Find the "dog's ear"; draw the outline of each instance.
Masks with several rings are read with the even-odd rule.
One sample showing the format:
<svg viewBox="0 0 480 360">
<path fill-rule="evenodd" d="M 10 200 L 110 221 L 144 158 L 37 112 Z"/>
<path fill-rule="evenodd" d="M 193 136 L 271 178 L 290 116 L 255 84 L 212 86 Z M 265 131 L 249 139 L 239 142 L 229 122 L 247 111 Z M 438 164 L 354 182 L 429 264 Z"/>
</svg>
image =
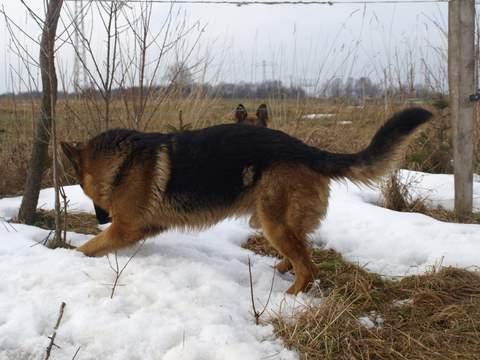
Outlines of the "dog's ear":
<svg viewBox="0 0 480 360">
<path fill-rule="evenodd" d="M 247 112 L 245 108 L 242 104 L 239 104 L 236 109 L 235 112 L 235 118 L 237 123 L 240 123 L 244 121 L 247 117 Z"/>
<path fill-rule="evenodd" d="M 268 117 L 268 112 L 266 104 L 261 104 L 258 108 L 256 112 L 256 115 L 259 122 L 262 126 L 267 127 Z"/>
<path fill-rule="evenodd" d="M 70 161 L 77 172 L 78 173 L 79 173 L 80 167 L 80 162 L 81 152 L 83 148 L 83 144 L 75 142 L 69 143 L 65 142 L 61 142 L 60 144 L 63 151 L 68 160 Z"/>
</svg>

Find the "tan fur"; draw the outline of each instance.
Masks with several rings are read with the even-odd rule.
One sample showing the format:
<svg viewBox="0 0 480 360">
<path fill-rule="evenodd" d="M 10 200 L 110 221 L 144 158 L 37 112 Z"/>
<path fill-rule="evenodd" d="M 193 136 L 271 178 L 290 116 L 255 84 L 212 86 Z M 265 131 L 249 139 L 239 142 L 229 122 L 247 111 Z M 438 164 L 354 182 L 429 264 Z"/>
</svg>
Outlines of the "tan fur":
<svg viewBox="0 0 480 360">
<path fill-rule="evenodd" d="M 402 158 L 411 137 L 409 136 L 402 140 L 404 141 L 399 141 L 391 152 L 382 160 L 377 162 L 371 166 L 352 166 L 344 176 L 354 183 L 361 184 L 372 185 L 374 181 L 395 168 L 401 162 Z"/>
<path fill-rule="evenodd" d="M 256 115 L 254 116 L 249 115 L 244 119 L 244 123 L 249 125 L 256 126 L 263 126 L 260 120 Z"/>
<path fill-rule="evenodd" d="M 256 202 L 256 212 L 260 225 L 271 244 L 284 256 L 284 260 L 277 265 L 278 271 L 283 272 L 287 271 L 293 266 L 296 276 L 294 284 L 288 289 L 288 293 L 295 294 L 306 289 L 313 279 L 315 270 L 310 258 L 310 252 L 307 242 L 307 235 L 313 231 L 319 224 L 321 219 L 325 216 L 328 204 L 329 186 L 329 179 L 321 176 L 312 170 L 303 166 L 281 165 L 270 170 L 261 180 L 259 195 Z"/>
</svg>

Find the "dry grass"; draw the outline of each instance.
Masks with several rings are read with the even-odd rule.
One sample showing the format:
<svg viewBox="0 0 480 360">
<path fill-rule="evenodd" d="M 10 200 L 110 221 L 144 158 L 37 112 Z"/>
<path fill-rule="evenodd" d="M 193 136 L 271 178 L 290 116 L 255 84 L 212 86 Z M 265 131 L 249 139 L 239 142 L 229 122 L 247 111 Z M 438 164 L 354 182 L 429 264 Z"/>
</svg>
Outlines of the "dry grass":
<svg viewBox="0 0 480 360">
<path fill-rule="evenodd" d="M 480 276 L 478 272 L 448 267 L 439 269 L 434 269 L 426 275 L 406 277 L 397 281 L 382 278 L 342 259 L 341 255 L 331 250 L 314 249 L 313 258 L 319 269 L 320 286 L 324 295 L 321 304 L 311 306 L 296 314 L 294 319 L 277 316 L 272 319 L 277 335 L 282 338 L 287 346 L 298 351 L 302 359 L 464 359 L 478 359 L 480 352 Z M 249 240 L 245 247 L 257 251 L 262 248 L 259 235 L 255 240 Z M 359 322 L 359 318 L 365 316 L 370 319 L 373 327 L 367 328 Z M 264 240 L 263 247 L 269 247 Z M 270 252 L 266 248 L 263 253 Z"/>
<path fill-rule="evenodd" d="M 480 224 L 480 213 L 473 213 L 468 217 L 460 219 L 457 217 L 454 211 L 443 209 L 445 208 L 429 209 L 427 207 L 425 214 L 434 218 L 441 221 L 448 222 L 452 222 L 472 224 Z"/>
<path fill-rule="evenodd" d="M 412 196 L 410 190 L 415 184 L 415 179 L 408 179 L 403 182 L 400 179 L 398 171 L 392 173 L 381 186 L 383 197 L 383 203 L 380 205 L 392 210 L 404 212 L 414 212 L 421 213 L 441 221 L 480 224 L 480 213 L 473 213 L 468 217 L 462 217 L 460 220 L 456 215 L 454 211 L 448 210 L 440 207 L 436 208 L 432 208 L 427 205 L 427 199 Z"/>
<path fill-rule="evenodd" d="M 382 183 L 381 188 L 384 200 L 382 205 L 386 208 L 397 211 L 408 212 L 418 212 L 426 214 L 429 210 L 425 203 L 425 199 L 413 197 L 410 192 L 410 188 L 415 185 L 413 180 L 408 178 L 406 182 L 400 181 L 399 172 L 395 171 Z"/>
<path fill-rule="evenodd" d="M 266 256 L 279 257 L 279 253 L 275 249 L 269 245 L 263 235 L 259 231 L 254 235 L 250 236 L 246 242 L 242 246 L 243 248 L 248 249 L 259 255 Z"/>
<path fill-rule="evenodd" d="M 67 217 L 67 231 L 86 234 L 92 234 L 94 235 L 100 232 L 97 225 L 97 220 L 95 215 L 86 213 L 69 213 Z M 55 230 L 55 212 L 52 210 L 48 211 L 42 210 L 37 211 L 37 219 L 34 225 L 41 228 L 49 230 Z M 61 222 L 61 228 L 64 229 L 63 219 L 62 215 Z"/>
</svg>

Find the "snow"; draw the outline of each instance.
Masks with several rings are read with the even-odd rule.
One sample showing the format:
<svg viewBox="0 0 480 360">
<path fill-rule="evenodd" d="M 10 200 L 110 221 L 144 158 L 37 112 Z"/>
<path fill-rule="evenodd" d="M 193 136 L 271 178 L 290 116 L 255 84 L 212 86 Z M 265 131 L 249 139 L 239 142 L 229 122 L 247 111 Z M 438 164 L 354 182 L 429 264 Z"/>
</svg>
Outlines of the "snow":
<svg viewBox="0 0 480 360">
<path fill-rule="evenodd" d="M 274 259 L 255 255 L 240 246 L 252 232 L 245 219 L 225 221 L 204 232 L 187 232 L 171 231 L 146 241 L 121 276 L 112 299 L 110 297 L 115 276 L 106 258 L 87 258 L 72 250 L 49 250 L 39 245 L 50 232 L 34 227 L 0 222 L 0 272 L 3 276 L 0 291 L 0 360 L 43 359 L 62 300 L 67 305 L 54 342 L 61 347 L 52 349 L 52 359 L 70 359 L 80 346 L 78 357 L 83 360 L 94 359 L 195 359 L 298 359 L 298 355 L 286 349 L 274 333 L 271 325 L 255 325 L 251 305 L 248 272 L 248 257 L 252 259 L 256 306 L 261 309 L 269 294 Z M 348 182 L 335 182 L 332 186 L 329 211 L 322 225 L 311 237 L 316 245 L 337 249 L 347 258 L 383 275 L 392 276 L 423 272 L 433 265 L 480 266 L 480 225 L 454 224 L 441 222 L 420 214 L 394 212 L 377 206 L 381 196 L 380 190 L 355 186 Z M 416 196 L 428 196 L 432 206 L 450 206 L 453 195 L 453 181 L 450 175 L 432 175 L 402 171 L 402 177 L 414 176 L 419 179 L 412 183 Z M 296 297 L 284 295 L 293 278 L 290 274 L 276 276 L 268 313 L 291 314 L 312 300 L 307 294 Z M 65 188 L 70 201 L 70 211 L 93 211 L 93 206 L 76 185 Z M 12 218 L 18 210 L 21 198 L 0 199 L 0 218 Z M 40 205 L 45 209 L 53 208 L 52 189 L 41 191 Z M 137 249 L 133 248 L 119 253 L 118 258 L 120 269 Z M 73 243 L 80 244 L 91 236 L 68 233 Z M 477 176 L 475 184 L 475 207 L 479 208 L 480 181 Z"/>
<path fill-rule="evenodd" d="M 64 189 L 69 201 L 67 208 L 69 213 L 82 212 L 94 213 L 94 208 L 93 203 L 84 195 L 82 189 L 77 185 L 73 185 L 71 186 L 65 186 Z M 0 218 L 7 219 L 11 219 L 16 216 L 21 203 L 21 197 L 12 197 L 0 199 Z M 49 188 L 47 189 L 41 190 L 38 202 L 38 208 L 46 210 L 54 209 L 54 188 Z"/>
<path fill-rule="evenodd" d="M 368 329 L 382 329 L 384 324 L 384 320 L 382 316 L 376 313 L 378 312 L 374 311 L 371 311 L 370 313 L 362 316 L 358 318 L 358 320 L 359 324 Z"/>
<path fill-rule="evenodd" d="M 110 295 L 115 276 L 106 258 L 87 258 L 74 251 L 60 249 L 52 251 L 35 244 L 47 235 L 48 231 L 21 225 L 14 225 L 16 231 L 0 227 L 0 269 L 3 285 L 0 289 L 0 359 L 41 359 L 58 315 L 59 304 L 64 301 L 67 306 L 55 341 L 62 349 L 54 349 L 55 359 L 71 359 L 79 346 L 81 359 L 258 359 L 270 356 L 277 359 L 297 359 L 296 354 L 284 348 L 279 340 L 274 337 L 272 325 L 256 326 L 251 308 L 247 260 L 252 255 L 255 294 L 258 308 L 267 299 L 271 281 L 273 259 L 257 257 L 239 246 L 251 232 L 243 221 L 226 221 L 207 231 L 200 233 L 169 232 L 145 243 L 139 252 L 126 268 L 111 300 Z M 272 302 L 279 304 L 291 281 L 277 277 Z M 122 252 L 118 258 L 121 269 L 135 249 Z M 75 235 L 73 241 L 77 244 L 89 237 L 84 235 Z"/>
<path fill-rule="evenodd" d="M 412 183 L 411 192 L 413 197 L 418 198 L 425 199 L 427 203 L 432 207 L 441 207 L 452 211 L 454 207 L 454 181 L 453 176 L 446 174 L 429 174 L 420 172 L 401 170 L 400 175 L 401 181 L 408 184 Z M 473 178 L 473 192 L 474 212 L 480 212 L 480 176 L 475 174 Z"/>
<path fill-rule="evenodd" d="M 319 119 L 321 119 L 333 117 L 337 116 L 335 114 L 325 113 L 314 113 L 310 114 L 304 114 L 302 117 L 302 119 L 314 120 Z"/>
<path fill-rule="evenodd" d="M 311 237 L 314 243 L 334 249 L 343 254 L 345 258 L 364 266 L 371 271 L 390 276 L 399 276 L 424 272 L 435 265 L 470 267 L 480 265 L 480 225 L 470 224 L 459 224 L 442 222 L 421 214 L 396 212 L 377 206 L 381 201 L 381 190 L 354 185 L 348 182 L 335 182 L 332 186 L 332 193 L 327 216 L 319 230 Z M 431 205 L 450 205 L 453 197 L 453 179 L 451 175 L 434 175 L 402 170 L 401 179 L 409 179 L 411 186 L 411 192 L 423 198 L 427 195 Z M 480 209 L 480 186 L 477 175 L 474 190 L 474 203 L 476 209 Z"/>
<path fill-rule="evenodd" d="M 331 118 L 336 116 L 336 114 L 326 113 L 313 113 L 311 114 L 305 114 L 300 118 L 307 120 L 315 120 Z M 352 124 L 352 121 L 346 120 L 342 121 L 337 121 L 336 124 L 341 125 L 347 125 Z"/>
</svg>

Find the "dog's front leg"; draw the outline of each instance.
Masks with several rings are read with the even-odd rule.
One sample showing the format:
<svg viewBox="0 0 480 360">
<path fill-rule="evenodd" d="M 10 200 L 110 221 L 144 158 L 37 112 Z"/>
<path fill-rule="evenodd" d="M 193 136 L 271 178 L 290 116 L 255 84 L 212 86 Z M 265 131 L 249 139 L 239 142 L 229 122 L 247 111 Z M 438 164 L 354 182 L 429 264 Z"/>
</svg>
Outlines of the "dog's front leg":
<svg viewBox="0 0 480 360">
<path fill-rule="evenodd" d="M 92 239 L 76 249 L 76 250 L 81 252 L 88 256 L 102 256 L 119 249 L 127 247 L 140 240 L 144 237 L 143 232 L 124 226 L 114 221 L 108 228 L 100 233 Z"/>
</svg>

